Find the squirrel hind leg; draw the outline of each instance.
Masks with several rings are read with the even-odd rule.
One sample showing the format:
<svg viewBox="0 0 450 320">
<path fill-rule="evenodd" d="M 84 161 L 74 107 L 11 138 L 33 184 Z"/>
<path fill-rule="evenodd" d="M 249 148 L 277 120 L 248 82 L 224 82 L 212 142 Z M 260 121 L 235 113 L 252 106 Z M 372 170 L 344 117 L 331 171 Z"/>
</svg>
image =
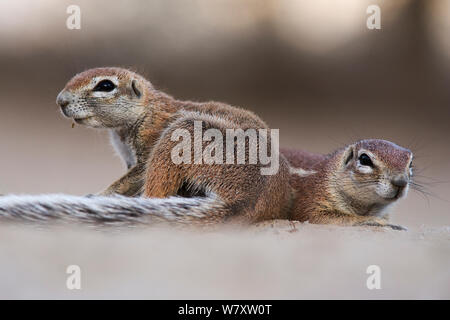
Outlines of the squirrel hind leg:
<svg viewBox="0 0 450 320">
<path fill-rule="evenodd" d="M 188 136 L 194 137 L 194 121 L 202 121 L 203 129 L 218 129 L 226 138 L 226 129 L 237 125 L 226 123 L 220 119 L 197 117 L 180 119 L 172 124 L 159 139 L 150 155 L 145 180 L 144 197 L 153 197 L 164 198 L 172 196 L 198 196 L 215 197 L 226 205 L 220 217 L 246 220 L 250 222 L 269 215 L 266 211 L 279 212 L 278 206 L 284 206 L 283 201 L 278 201 L 284 189 L 279 187 L 274 193 L 271 187 L 280 173 L 270 176 L 261 176 L 261 164 L 239 164 L 215 163 L 210 164 L 202 163 L 194 163 L 191 158 L 191 163 L 175 163 L 172 158 L 172 151 L 182 142 L 178 140 L 173 142 L 172 135 L 177 129 L 182 129 L 189 133 Z M 193 147 L 194 143 L 191 139 L 191 155 L 194 156 Z M 208 143 L 203 141 L 202 152 Z"/>
</svg>

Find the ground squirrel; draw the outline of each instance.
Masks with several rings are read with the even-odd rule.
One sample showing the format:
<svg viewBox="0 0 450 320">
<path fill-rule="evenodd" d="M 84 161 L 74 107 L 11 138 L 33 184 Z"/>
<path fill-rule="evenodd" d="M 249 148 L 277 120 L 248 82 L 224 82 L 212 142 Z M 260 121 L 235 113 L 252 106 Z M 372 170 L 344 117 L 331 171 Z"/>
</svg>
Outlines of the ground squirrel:
<svg viewBox="0 0 450 320">
<path fill-rule="evenodd" d="M 173 141 L 173 133 L 180 129 L 195 136 L 196 122 L 201 124 L 201 132 L 214 128 L 225 136 L 228 129 L 255 130 L 268 129 L 266 124 L 252 112 L 215 102 L 201 103 L 177 100 L 157 90 L 143 77 L 126 69 L 116 68 L 97 68 L 85 71 L 72 78 L 56 99 L 64 115 L 79 124 L 91 127 L 109 129 L 113 145 L 126 164 L 128 172 L 99 195 L 84 197 L 61 195 L 23 196 L 8 195 L 0 198 L 0 217 L 13 220 L 19 219 L 45 221 L 56 219 L 101 223 L 147 223 L 161 220 L 189 224 L 213 224 L 226 221 L 234 221 L 250 223 L 272 219 L 292 219 L 314 223 L 331 223 L 343 225 L 365 225 L 399 227 L 388 224 L 384 210 L 406 192 L 410 176 L 409 168 L 413 153 L 392 143 L 380 140 L 366 140 L 354 144 L 327 156 L 314 155 L 300 151 L 270 149 L 271 157 L 277 160 L 277 172 L 264 176 L 261 171 L 267 163 L 249 163 L 252 144 L 249 136 L 244 152 L 245 164 L 175 164 L 171 155 L 178 142 Z M 274 144 L 270 136 L 266 136 L 266 147 Z M 260 151 L 264 145 L 258 140 L 253 142 Z M 233 151 L 237 148 L 233 138 Z"/>
<path fill-rule="evenodd" d="M 138 74 L 122 68 L 96 68 L 80 73 L 71 79 L 57 97 L 57 103 L 61 108 L 63 114 L 78 124 L 90 127 L 109 129 L 114 147 L 124 160 L 128 168 L 128 172 L 99 195 L 88 197 L 53 196 L 3 197 L 0 201 L 0 216 L 31 218 L 59 217 L 72 220 L 80 216 L 84 221 L 103 222 L 113 222 L 127 220 L 134 222 L 160 219 L 192 224 L 198 222 L 205 224 L 226 221 L 256 222 L 268 219 L 287 218 L 291 202 L 288 163 L 276 148 L 271 156 L 277 160 L 278 171 L 272 175 L 262 175 L 261 171 L 265 166 L 260 162 L 248 164 L 250 147 L 247 143 L 244 153 L 247 164 L 175 164 L 172 158 L 172 152 L 179 142 L 171 140 L 176 130 L 185 130 L 195 138 L 196 121 L 201 124 L 202 133 L 212 128 L 227 136 L 228 130 L 268 129 L 267 125 L 252 112 L 225 104 L 216 102 L 201 103 L 177 100 L 154 88 L 151 83 Z M 271 137 L 267 135 L 267 144 L 271 145 Z M 196 151 L 192 148 L 191 153 L 195 156 Z"/>
<path fill-rule="evenodd" d="M 407 194 L 408 188 L 412 175 L 412 165 L 413 155 L 411 151 L 386 140 L 371 139 L 359 141 L 327 155 L 315 154 L 302 151 L 285 149 L 281 151 L 291 163 L 291 184 L 296 193 L 291 219 L 321 224 L 384 226 L 399 230 L 406 228 L 388 223 L 388 211 L 392 205 Z"/>
</svg>

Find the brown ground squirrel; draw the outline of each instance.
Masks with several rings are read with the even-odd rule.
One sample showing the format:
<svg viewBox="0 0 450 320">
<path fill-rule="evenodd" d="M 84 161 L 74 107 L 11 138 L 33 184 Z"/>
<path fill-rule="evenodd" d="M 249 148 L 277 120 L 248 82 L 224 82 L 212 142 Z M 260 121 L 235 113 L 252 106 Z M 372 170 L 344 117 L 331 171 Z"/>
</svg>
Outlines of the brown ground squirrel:
<svg viewBox="0 0 450 320">
<path fill-rule="evenodd" d="M 289 161 L 291 165 L 291 175 L 290 182 L 296 193 L 291 219 L 301 221 L 320 224 L 387 226 L 398 230 L 406 228 L 388 223 L 388 211 L 392 205 L 407 194 L 409 183 L 412 176 L 412 152 L 389 141 L 372 139 L 359 141 L 327 155 L 315 154 L 302 151 L 285 149 L 281 151 Z"/>
<path fill-rule="evenodd" d="M 157 90 L 143 77 L 126 69 L 116 68 L 96 68 L 81 73 L 72 78 L 57 98 L 57 103 L 65 116 L 82 125 L 110 130 L 112 143 L 127 165 L 129 171 L 98 196 L 78 197 L 62 195 L 27 196 L 7 196 L 0 198 L 0 216 L 7 219 L 46 220 L 57 218 L 97 223 L 144 223 L 160 220 L 191 224 L 208 224 L 227 221 L 236 221 L 250 223 L 272 219 L 293 219 L 315 223 L 331 223 L 343 225 L 365 225 L 399 227 L 388 224 L 384 210 L 406 192 L 410 176 L 409 168 L 413 153 L 392 143 L 380 140 L 364 140 L 327 156 L 314 155 L 299 151 L 283 150 L 281 155 L 276 148 L 271 149 L 271 156 L 278 160 L 278 170 L 273 175 L 261 175 L 261 169 L 265 166 L 258 162 L 250 165 L 249 160 L 252 143 L 245 145 L 245 164 L 175 164 L 171 156 L 177 142 L 173 140 L 173 132 L 181 129 L 195 136 L 196 121 L 201 123 L 201 130 L 216 129 L 226 137 L 228 129 L 268 129 L 267 125 L 252 112 L 215 102 L 201 103 L 177 100 Z M 267 145 L 273 145 L 272 137 L 265 136 Z M 264 146 L 257 139 L 255 148 L 260 149 Z"/>
</svg>

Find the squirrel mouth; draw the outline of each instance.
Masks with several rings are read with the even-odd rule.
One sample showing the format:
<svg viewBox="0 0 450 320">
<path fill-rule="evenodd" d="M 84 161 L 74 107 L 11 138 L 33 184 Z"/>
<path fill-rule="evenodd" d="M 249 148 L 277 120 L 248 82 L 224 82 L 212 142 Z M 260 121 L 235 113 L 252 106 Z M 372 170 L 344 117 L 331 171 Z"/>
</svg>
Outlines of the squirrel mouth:
<svg viewBox="0 0 450 320">
<path fill-rule="evenodd" d="M 385 199 L 389 201 L 395 201 L 402 197 L 404 188 L 402 187 L 397 187 L 397 189 L 394 196 L 390 197 L 386 197 Z"/>
<path fill-rule="evenodd" d="M 398 199 L 402 197 L 405 193 L 406 187 L 398 187 L 395 197 L 395 199 Z"/>
</svg>

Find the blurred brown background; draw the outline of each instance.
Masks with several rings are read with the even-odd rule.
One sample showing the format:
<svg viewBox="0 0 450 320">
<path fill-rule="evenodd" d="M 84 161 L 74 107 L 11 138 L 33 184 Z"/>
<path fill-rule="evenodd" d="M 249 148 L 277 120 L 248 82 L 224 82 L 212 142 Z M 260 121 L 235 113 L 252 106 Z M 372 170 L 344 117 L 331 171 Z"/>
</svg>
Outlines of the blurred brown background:
<svg viewBox="0 0 450 320">
<path fill-rule="evenodd" d="M 2 0 L 0 4 L 0 193 L 54 193 L 87 194 L 101 190 L 124 172 L 124 167 L 109 145 L 106 133 L 79 127 L 71 128 L 71 123 L 61 116 L 55 104 L 56 95 L 74 74 L 90 67 L 109 66 L 130 67 L 144 74 L 157 87 L 181 99 L 222 101 L 254 110 L 273 128 L 279 128 L 282 145 L 326 153 L 346 143 L 362 138 L 383 138 L 412 149 L 416 155 L 416 166 L 425 177 L 418 177 L 433 195 L 427 198 L 411 191 L 407 199 L 399 205 L 394 216 L 396 222 L 409 226 L 450 224 L 450 160 L 449 140 L 450 92 L 450 0 L 410 0 L 385 1 L 347 0 L 207 0 L 187 1 L 163 0 L 118 2 L 104 1 L 64 1 Z M 81 6 L 81 30 L 68 30 L 66 9 L 71 3 Z M 367 30 L 368 4 L 378 4 L 381 9 L 382 30 Z"/>
</svg>

